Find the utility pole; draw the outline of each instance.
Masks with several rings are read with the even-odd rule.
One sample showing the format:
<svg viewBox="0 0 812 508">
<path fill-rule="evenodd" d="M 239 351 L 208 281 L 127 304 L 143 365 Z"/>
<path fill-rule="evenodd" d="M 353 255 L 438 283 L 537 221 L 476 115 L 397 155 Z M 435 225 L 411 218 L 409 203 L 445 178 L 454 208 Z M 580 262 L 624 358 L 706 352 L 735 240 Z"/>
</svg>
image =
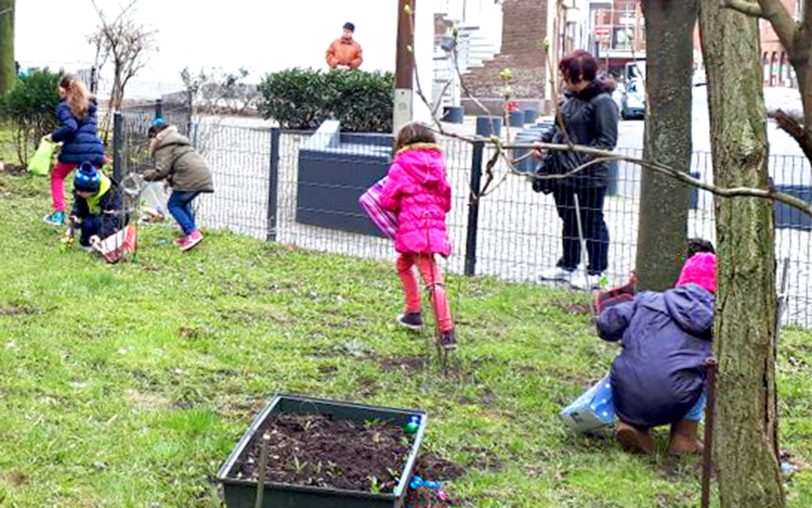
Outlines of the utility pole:
<svg viewBox="0 0 812 508">
<path fill-rule="evenodd" d="M 397 0 L 398 9 L 396 61 L 393 130 L 396 135 L 401 127 L 413 119 L 413 88 L 414 66 L 414 38 L 413 29 L 415 17 L 415 6 L 416 0 Z"/>
</svg>

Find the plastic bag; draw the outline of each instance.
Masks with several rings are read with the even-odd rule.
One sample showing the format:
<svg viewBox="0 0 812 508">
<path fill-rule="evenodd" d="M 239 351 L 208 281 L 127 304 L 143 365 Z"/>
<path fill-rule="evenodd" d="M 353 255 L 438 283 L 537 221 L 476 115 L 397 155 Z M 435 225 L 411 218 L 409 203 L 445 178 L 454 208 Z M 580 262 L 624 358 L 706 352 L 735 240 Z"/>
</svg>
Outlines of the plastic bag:
<svg viewBox="0 0 812 508">
<path fill-rule="evenodd" d="M 98 242 L 94 246 L 95 250 L 99 252 L 106 261 L 111 264 L 116 263 L 127 253 L 134 253 L 137 247 L 137 229 L 132 225 L 128 225 L 123 229 Z"/>
<path fill-rule="evenodd" d="M 575 432 L 584 433 L 600 429 L 614 424 L 616 416 L 613 400 L 610 376 L 607 375 L 581 395 L 575 401 L 560 412 L 559 417 L 566 426 Z"/>
<path fill-rule="evenodd" d="M 36 176 L 48 176 L 53 165 L 55 156 L 58 150 L 58 144 L 46 139 L 42 139 L 36 151 L 30 160 L 27 169 L 30 174 Z"/>
<path fill-rule="evenodd" d="M 380 203 L 380 197 L 387 177 L 384 177 L 367 190 L 359 199 L 359 203 L 364 209 L 371 220 L 381 231 L 385 236 L 394 240 L 397 229 L 397 216 L 390 211 L 383 209 Z"/>
</svg>

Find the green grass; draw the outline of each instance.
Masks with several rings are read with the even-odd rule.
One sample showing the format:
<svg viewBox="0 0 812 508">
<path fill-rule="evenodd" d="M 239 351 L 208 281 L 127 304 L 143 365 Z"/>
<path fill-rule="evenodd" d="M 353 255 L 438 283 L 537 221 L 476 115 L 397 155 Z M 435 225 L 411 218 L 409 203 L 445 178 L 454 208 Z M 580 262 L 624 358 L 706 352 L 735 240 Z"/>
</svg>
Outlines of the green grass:
<svg viewBox="0 0 812 508">
<path fill-rule="evenodd" d="M 442 376 L 433 360 L 426 369 L 383 368 L 399 359 L 434 356 L 428 335 L 415 337 L 393 325 L 402 297 L 394 269 L 386 264 L 312 253 L 213 231 L 199 250 L 183 255 L 161 241 L 170 237 L 170 228 L 145 228 L 136 263 L 108 266 L 78 250 L 59 252 L 60 232 L 38 221 L 48 211 L 47 181 L 0 175 L 0 500 L 0 506 L 220 507 L 219 494 L 210 480 L 255 414 L 277 390 L 426 410 L 430 420 L 424 448 L 467 467 L 467 474 L 449 486 L 453 493 L 480 507 L 683 507 L 699 505 L 698 459 L 674 460 L 664 455 L 665 431 L 656 434 L 661 451 L 650 459 L 623 454 L 609 436 L 585 439 L 563 430 L 556 412 L 607 370 L 617 349 L 596 339 L 586 314 L 567 314 L 561 304 L 584 303 L 578 295 L 533 286 L 504 284 L 491 279 L 448 276 L 461 345 L 452 375 Z M 781 339 L 780 378 L 783 447 L 803 463 L 812 458 L 812 336 L 788 330 Z M 801 470 L 787 486 L 792 507 L 812 506 L 812 473 Z"/>
</svg>

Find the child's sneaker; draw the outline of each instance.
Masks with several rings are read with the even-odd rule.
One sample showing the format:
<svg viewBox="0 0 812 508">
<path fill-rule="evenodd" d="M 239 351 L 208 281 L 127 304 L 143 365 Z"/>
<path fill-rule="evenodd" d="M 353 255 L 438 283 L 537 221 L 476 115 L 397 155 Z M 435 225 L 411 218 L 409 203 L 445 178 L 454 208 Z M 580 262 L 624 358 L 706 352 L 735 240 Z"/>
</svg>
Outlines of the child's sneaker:
<svg viewBox="0 0 812 508">
<path fill-rule="evenodd" d="M 182 241 L 179 247 L 181 251 L 185 252 L 193 248 L 203 240 L 203 236 L 197 229 L 191 233 L 182 239 Z"/>
<path fill-rule="evenodd" d="M 63 226 L 65 222 L 65 215 L 64 211 L 57 211 L 45 216 L 42 221 L 47 224 L 57 226 Z"/>
<path fill-rule="evenodd" d="M 454 329 L 442 332 L 439 338 L 438 342 L 439 346 L 446 350 L 453 350 L 457 348 L 457 342 L 455 336 L 455 332 Z"/>
<path fill-rule="evenodd" d="M 420 312 L 415 312 L 413 313 L 408 313 L 401 315 L 398 319 L 398 323 L 402 326 L 413 331 L 419 332 L 422 331 L 422 316 Z"/>
</svg>

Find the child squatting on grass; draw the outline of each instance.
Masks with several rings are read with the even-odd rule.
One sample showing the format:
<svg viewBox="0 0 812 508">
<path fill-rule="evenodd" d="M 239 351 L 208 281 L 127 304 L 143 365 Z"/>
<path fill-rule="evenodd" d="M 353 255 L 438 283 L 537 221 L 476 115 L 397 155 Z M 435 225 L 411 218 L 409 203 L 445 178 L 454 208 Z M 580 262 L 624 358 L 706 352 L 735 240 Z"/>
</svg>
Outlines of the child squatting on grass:
<svg viewBox="0 0 812 508">
<path fill-rule="evenodd" d="M 145 180 L 150 181 L 166 180 L 172 188 L 172 193 L 168 201 L 167 208 L 179 225 L 184 236 L 174 241 L 181 251 L 188 251 L 200 243 L 204 238 L 196 226 L 191 203 L 201 193 L 210 193 L 214 191 L 211 171 L 202 157 L 194 148 L 188 138 L 179 133 L 176 127 L 167 125 L 162 118 L 156 118 L 149 130 L 150 150 L 155 160 L 155 169 L 147 171 L 143 175 Z"/>
<path fill-rule="evenodd" d="M 707 244 L 689 246 L 688 255 L 675 288 L 662 292 L 642 292 L 629 299 L 606 305 L 598 315 L 597 326 L 600 337 L 608 341 L 621 341 L 623 350 L 614 360 L 611 371 L 612 393 L 618 421 L 615 432 L 619 445 L 629 452 L 650 454 L 655 447 L 648 429 L 661 425 L 671 424 L 669 452 L 676 455 L 702 452 L 702 444 L 696 436 L 705 403 L 705 360 L 712 355 L 712 333 L 716 283 L 716 258 L 711 244 Z"/>
<path fill-rule="evenodd" d="M 74 174 L 74 203 L 70 218 L 71 224 L 81 231 L 80 240 L 80 245 L 88 249 L 93 245 L 118 232 L 126 226 L 127 218 L 123 211 L 123 201 L 113 181 L 99 171 L 89 162 L 84 162 Z"/>
<path fill-rule="evenodd" d="M 436 263 L 435 253 L 447 258 L 452 251 L 446 224 L 446 216 L 451 207 L 451 188 L 447 180 L 444 156 L 431 131 L 425 126 L 418 123 L 409 123 L 402 128 L 397 135 L 394 160 L 389 169 L 380 199 L 383 208 L 397 214 L 397 228 L 395 236 L 395 249 L 400 254 L 395 265 L 403 286 L 406 302 L 404 314 L 399 317 L 399 322 L 402 326 L 417 331 L 422 330 L 421 296 L 414 270 L 415 264 L 428 288 L 439 331 L 438 346 L 447 349 L 457 348 L 454 326 L 444 285 L 443 273 Z"/>
</svg>

